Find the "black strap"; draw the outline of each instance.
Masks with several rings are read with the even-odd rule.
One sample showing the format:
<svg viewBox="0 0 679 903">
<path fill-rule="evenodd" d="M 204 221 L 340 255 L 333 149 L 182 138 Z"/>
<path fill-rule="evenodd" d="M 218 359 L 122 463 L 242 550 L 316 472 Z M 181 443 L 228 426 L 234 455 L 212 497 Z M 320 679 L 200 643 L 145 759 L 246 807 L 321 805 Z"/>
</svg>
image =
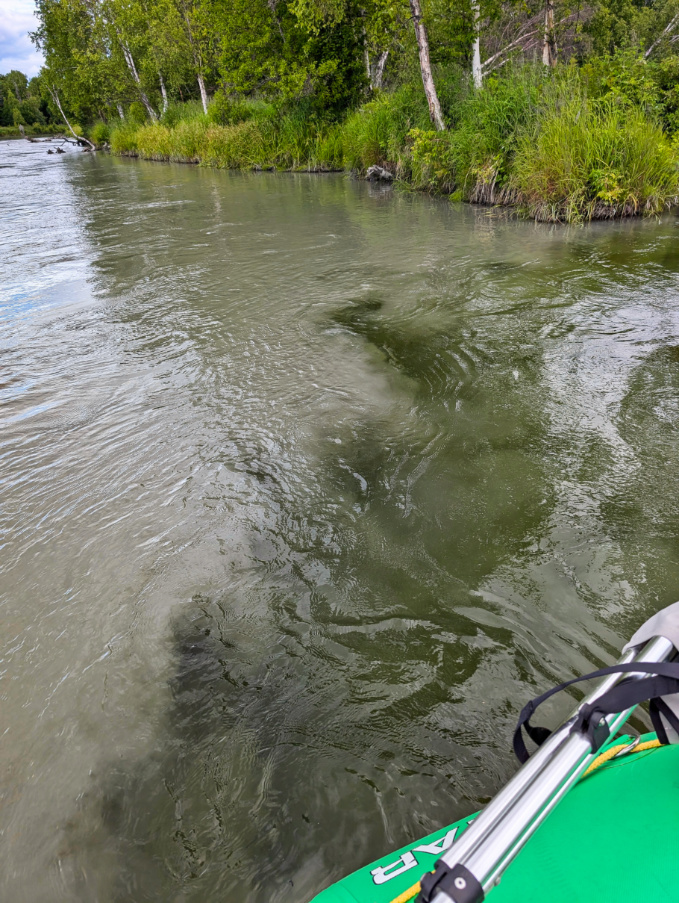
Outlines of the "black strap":
<svg viewBox="0 0 679 903">
<path fill-rule="evenodd" d="M 441 859 L 436 862 L 434 872 L 425 874 L 420 881 L 421 890 L 416 903 L 430 903 L 440 891 L 445 893 L 453 903 L 480 903 L 484 898 L 483 888 L 474 875 L 462 864 L 458 863 L 451 867 Z"/>
<path fill-rule="evenodd" d="M 622 711 L 647 700 L 651 700 L 650 713 L 660 743 L 667 744 L 668 738 L 660 716 L 660 712 L 679 734 L 679 719 L 660 697 L 679 692 L 679 662 L 647 663 L 640 662 L 613 665 L 563 683 L 529 702 L 521 711 L 513 740 L 514 753 L 522 764 L 529 758 L 523 735 L 524 727 L 529 737 L 539 746 L 552 734 L 551 730 L 530 724 L 530 719 L 539 705 L 558 692 L 578 682 L 612 674 L 637 673 L 646 673 L 654 676 L 637 680 L 625 679 L 598 698 L 595 702 L 580 708 L 571 728 L 589 736 L 593 751 L 598 750 L 610 734 L 604 716 Z"/>
<path fill-rule="evenodd" d="M 660 715 L 662 714 L 674 731 L 679 735 L 679 719 L 676 714 L 662 698 L 655 698 L 650 700 L 649 709 L 653 725 L 659 740 L 664 745 L 669 745 L 669 741 L 663 721 Z"/>
</svg>

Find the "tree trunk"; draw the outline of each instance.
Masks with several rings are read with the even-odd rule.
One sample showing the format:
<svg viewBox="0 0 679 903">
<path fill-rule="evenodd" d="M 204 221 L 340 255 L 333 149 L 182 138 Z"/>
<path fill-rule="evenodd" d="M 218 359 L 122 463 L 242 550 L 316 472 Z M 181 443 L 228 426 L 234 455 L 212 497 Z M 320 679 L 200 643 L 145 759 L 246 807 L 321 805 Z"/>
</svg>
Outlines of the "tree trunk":
<svg viewBox="0 0 679 903">
<path fill-rule="evenodd" d="M 422 18 L 420 0 L 410 0 L 410 6 L 418 47 L 421 73 L 424 89 L 428 104 L 431 121 L 439 131 L 445 130 L 445 127 L 431 69 L 428 40 L 426 30 Z"/>
<path fill-rule="evenodd" d="M 371 85 L 374 90 L 382 89 L 382 87 L 384 72 L 389 54 L 389 50 L 384 50 L 380 55 L 374 67 L 371 81 Z"/>
<path fill-rule="evenodd" d="M 130 50 L 121 38 L 120 42 L 123 53 L 129 69 L 137 86 L 140 98 L 150 117 L 153 121 L 157 121 L 157 116 L 145 92 L 142 87 L 140 78 L 137 71 L 135 63 Z"/>
<path fill-rule="evenodd" d="M 557 50 L 554 28 L 554 5 L 553 0 L 545 0 L 544 19 L 544 27 L 543 50 L 542 60 L 544 65 L 552 68 L 556 66 Z"/>
<path fill-rule="evenodd" d="M 674 28 L 679 20 L 679 14 L 676 14 L 668 24 L 660 35 L 650 46 L 646 51 L 644 55 L 644 59 L 648 58 L 654 50 L 661 42 Z"/>
<path fill-rule="evenodd" d="M 162 99 L 162 114 L 166 113 L 168 108 L 168 97 L 163 77 L 161 72 L 159 72 L 159 77 L 160 87 Z"/>
<path fill-rule="evenodd" d="M 51 86 L 48 86 L 48 90 L 62 117 L 69 130 L 78 144 L 87 143 L 92 151 L 96 150 L 95 145 L 87 139 L 76 134 L 65 114 L 61 104 L 57 89 Z"/>
<path fill-rule="evenodd" d="M 366 71 L 367 77 L 369 83 L 371 88 L 373 80 L 367 41 L 364 31 L 364 45 L 363 49 L 364 57 L 364 63 Z"/>
<path fill-rule="evenodd" d="M 472 70 L 473 82 L 476 89 L 482 88 L 482 70 L 480 54 L 480 13 L 479 0 L 471 0 L 471 5 L 473 17 L 474 37 L 473 41 L 472 66 Z"/>
<path fill-rule="evenodd" d="M 124 120 L 124 111 L 122 106 L 120 103 L 116 103 L 118 113 L 121 120 Z"/>
<path fill-rule="evenodd" d="M 204 112 L 207 114 L 208 108 L 208 100 L 203 75 L 199 73 L 197 77 L 198 82 L 200 90 L 202 104 Z"/>
</svg>

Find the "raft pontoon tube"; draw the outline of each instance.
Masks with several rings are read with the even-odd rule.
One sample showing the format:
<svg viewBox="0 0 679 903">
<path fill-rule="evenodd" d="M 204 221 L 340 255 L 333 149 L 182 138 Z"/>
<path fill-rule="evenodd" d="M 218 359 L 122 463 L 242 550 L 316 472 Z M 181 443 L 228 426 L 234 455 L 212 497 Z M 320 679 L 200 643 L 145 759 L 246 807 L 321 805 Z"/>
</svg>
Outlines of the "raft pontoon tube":
<svg viewBox="0 0 679 903">
<path fill-rule="evenodd" d="M 633 636 L 616 665 L 565 683 L 532 701 L 523 709 L 514 738 L 514 748 L 523 766 L 482 812 L 449 826 L 358 871 L 319 894 L 312 903 L 406 903 L 417 898 L 417 903 L 478 903 L 493 889 L 495 903 L 574 903 L 619 901 L 626 893 L 627 876 L 637 861 L 642 864 L 635 896 L 648 901 L 679 901 L 678 866 L 679 842 L 679 695 L 679 601 L 653 616 Z M 530 718 L 541 702 L 570 684 L 595 677 L 604 679 L 556 732 L 531 725 Z M 628 737 L 611 740 L 640 702 L 650 700 L 650 713 L 656 733 L 635 741 Z M 529 758 L 523 738 L 524 729 L 539 747 Z M 596 764 L 595 777 L 580 780 Z"/>
</svg>

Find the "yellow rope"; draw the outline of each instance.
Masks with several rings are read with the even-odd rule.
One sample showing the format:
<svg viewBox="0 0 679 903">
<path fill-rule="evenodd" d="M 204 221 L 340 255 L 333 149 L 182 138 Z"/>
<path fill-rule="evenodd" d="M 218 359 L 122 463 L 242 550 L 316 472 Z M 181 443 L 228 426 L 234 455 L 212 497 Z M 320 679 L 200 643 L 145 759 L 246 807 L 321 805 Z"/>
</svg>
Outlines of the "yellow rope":
<svg viewBox="0 0 679 903">
<path fill-rule="evenodd" d="M 594 760 L 582 777 L 586 777 L 612 759 L 628 746 L 630 743 L 624 743 L 609 748 Z M 393 899 L 389 903 L 408 903 L 420 892 L 421 886 L 419 881 Z M 635 753 L 659 747 L 661 745 L 658 739 L 643 742 L 628 750 L 627 754 Z"/>
<path fill-rule="evenodd" d="M 608 749 L 594 760 L 594 761 L 584 773 L 583 778 L 587 776 L 620 753 L 628 744 L 619 744 Z M 659 747 L 661 745 L 658 739 L 643 742 L 630 749 L 627 754 L 635 753 Z"/>
<path fill-rule="evenodd" d="M 396 897 L 389 903 L 407 903 L 419 893 L 421 888 L 420 881 L 416 883 Z"/>
</svg>

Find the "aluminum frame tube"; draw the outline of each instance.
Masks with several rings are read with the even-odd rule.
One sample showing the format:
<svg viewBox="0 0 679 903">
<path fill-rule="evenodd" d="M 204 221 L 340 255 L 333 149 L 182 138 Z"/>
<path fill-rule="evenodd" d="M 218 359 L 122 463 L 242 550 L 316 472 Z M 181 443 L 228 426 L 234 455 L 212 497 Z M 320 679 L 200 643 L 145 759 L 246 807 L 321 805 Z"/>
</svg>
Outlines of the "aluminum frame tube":
<svg viewBox="0 0 679 903">
<path fill-rule="evenodd" d="M 498 822 L 511 807 L 527 787 L 554 758 L 570 736 L 570 727 L 575 719 L 580 705 L 590 703 L 613 687 L 620 680 L 619 675 L 609 675 L 579 704 L 566 722 L 557 729 L 533 754 L 514 776 L 495 796 L 473 821 L 471 825 L 454 845 L 455 855 L 454 863 L 460 861 L 482 842 L 488 834 L 494 830 Z M 619 663 L 627 664 L 635 659 L 635 651 L 631 650 L 620 659 Z M 449 862 L 444 855 L 444 861 Z"/>
<path fill-rule="evenodd" d="M 589 739 L 580 733 L 570 734 L 575 716 L 582 705 L 590 703 L 624 679 L 641 679 L 649 674 L 608 675 L 576 709 L 574 715 L 546 741 L 474 821 L 460 839 L 441 858 L 450 868 L 460 862 L 476 877 L 486 892 L 497 883 L 501 874 L 533 832 L 598 754 L 592 752 Z M 674 654 L 675 648 L 671 641 L 663 637 L 656 637 L 645 644 L 641 650 L 631 650 L 617 663 L 642 662 L 650 663 L 666 661 Z M 612 734 L 618 730 L 637 706 L 623 712 L 610 715 L 606 719 Z M 440 891 L 433 897 L 433 903 L 456 903 L 447 893 Z"/>
</svg>

